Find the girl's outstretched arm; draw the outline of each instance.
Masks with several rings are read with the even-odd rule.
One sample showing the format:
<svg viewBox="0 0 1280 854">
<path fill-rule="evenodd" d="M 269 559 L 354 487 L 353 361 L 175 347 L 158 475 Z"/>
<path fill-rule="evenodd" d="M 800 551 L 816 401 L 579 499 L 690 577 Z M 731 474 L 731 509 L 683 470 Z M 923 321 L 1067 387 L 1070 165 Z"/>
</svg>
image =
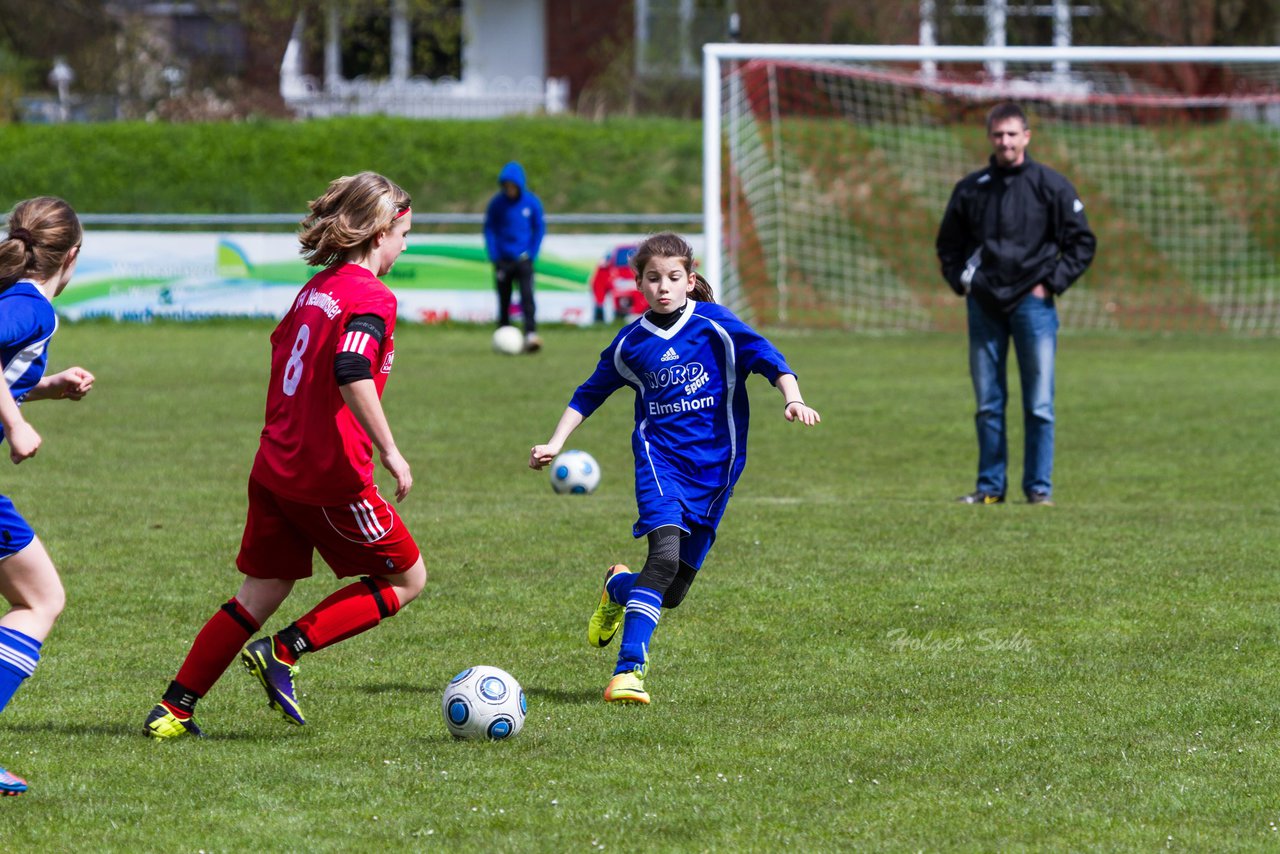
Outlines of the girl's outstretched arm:
<svg viewBox="0 0 1280 854">
<path fill-rule="evenodd" d="M 784 398 L 784 415 L 788 421 L 798 421 L 808 426 L 813 426 L 821 421 L 819 413 L 804 403 L 796 377 L 792 374 L 783 374 L 778 377 L 776 387 Z"/>
<path fill-rule="evenodd" d="M 562 415 L 550 439 L 544 444 L 536 445 L 531 448 L 529 462 L 529 467 L 536 470 L 541 469 L 552 462 L 562 449 L 564 444 L 572 433 L 585 419 L 581 412 L 569 406 Z"/>
<path fill-rule="evenodd" d="M 42 378 L 27 395 L 26 400 L 57 399 L 81 400 L 91 391 L 96 378 L 89 371 L 77 366 Z"/>
</svg>

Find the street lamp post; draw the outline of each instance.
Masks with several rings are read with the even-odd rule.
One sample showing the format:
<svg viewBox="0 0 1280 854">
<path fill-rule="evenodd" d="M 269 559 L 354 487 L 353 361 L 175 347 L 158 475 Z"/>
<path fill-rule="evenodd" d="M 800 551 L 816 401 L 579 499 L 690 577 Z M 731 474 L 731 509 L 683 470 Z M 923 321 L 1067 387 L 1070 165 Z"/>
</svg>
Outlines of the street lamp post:
<svg viewBox="0 0 1280 854">
<path fill-rule="evenodd" d="M 57 57 L 48 76 L 49 83 L 56 89 L 59 105 L 59 121 L 66 123 L 69 119 L 69 92 L 70 84 L 75 80 L 75 73 L 62 57 Z"/>
</svg>

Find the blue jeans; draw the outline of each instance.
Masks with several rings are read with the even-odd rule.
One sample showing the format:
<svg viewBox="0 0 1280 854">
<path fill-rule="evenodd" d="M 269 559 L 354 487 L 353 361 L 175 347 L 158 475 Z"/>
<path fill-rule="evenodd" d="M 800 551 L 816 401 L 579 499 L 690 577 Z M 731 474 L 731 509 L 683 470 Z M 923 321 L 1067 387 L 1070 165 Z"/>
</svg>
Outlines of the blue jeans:
<svg viewBox="0 0 1280 854">
<path fill-rule="evenodd" d="M 1007 396 L 1006 370 L 1009 338 L 1014 342 L 1021 383 L 1025 439 L 1022 490 L 1029 498 L 1033 493 L 1051 495 L 1054 440 L 1054 368 L 1058 319 L 1052 299 L 1027 295 L 1010 316 L 982 307 L 971 294 L 967 299 L 971 375 L 977 404 L 975 420 L 979 449 L 977 489 L 985 493 L 1004 496 L 1006 492 L 1007 445 L 1005 419 Z"/>
</svg>

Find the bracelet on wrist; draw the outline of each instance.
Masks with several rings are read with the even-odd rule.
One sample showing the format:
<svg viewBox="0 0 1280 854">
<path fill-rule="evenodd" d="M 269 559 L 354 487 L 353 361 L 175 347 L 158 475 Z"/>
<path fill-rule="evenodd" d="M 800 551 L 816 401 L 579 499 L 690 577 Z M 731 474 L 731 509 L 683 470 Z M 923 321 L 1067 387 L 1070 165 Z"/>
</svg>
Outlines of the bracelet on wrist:
<svg viewBox="0 0 1280 854">
<path fill-rule="evenodd" d="M 784 405 L 784 410 L 789 407 L 793 404 L 805 405 L 803 400 L 793 400 L 787 401 Z"/>
</svg>

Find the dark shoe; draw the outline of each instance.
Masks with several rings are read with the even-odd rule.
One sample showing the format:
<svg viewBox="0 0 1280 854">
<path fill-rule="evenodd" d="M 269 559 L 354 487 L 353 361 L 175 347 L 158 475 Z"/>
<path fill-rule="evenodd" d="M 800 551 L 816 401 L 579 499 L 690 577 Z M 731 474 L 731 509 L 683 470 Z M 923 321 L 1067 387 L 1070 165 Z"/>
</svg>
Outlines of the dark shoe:
<svg viewBox="0 0 1280 854">
<path fill-rule="evenodd" d="M 291 723 L 302 725 L 306 722 L 297 700 L 294 678 L 298 672 L 298 666 L 284 663 L 276 657 L 272 638 L 266 637 L 250 643 L 241 653 L 241 659 L 246 670 L 257 678 L 266 692 L 271 708 L 279 712 Z"/>
<path fill-rule="evenodd" d="M 1035 492 L 1028 495 L 1028 505 L 1056 506 L 1050 494 L 1041 492 Z"/>
<path fill-rule="evenodd" d="M 957 502 L 965 504 L 990 505 L 1004 503 L 1005 499 L 1004 495 L 998 495 L 987 493 L 981 490 L 977 490 L 972 493 L 958 497 Z"/>
<path fill-rule="evenodd" d="M 144 732 L 150 737 L 162 740 L 173 739 L 184 736 L 204 737 L 203 733 L 196 723 L 193 717 L 179 718 L 168 710 L 163 704 L 157 704 L 146 717 Z"/>
</svg>

